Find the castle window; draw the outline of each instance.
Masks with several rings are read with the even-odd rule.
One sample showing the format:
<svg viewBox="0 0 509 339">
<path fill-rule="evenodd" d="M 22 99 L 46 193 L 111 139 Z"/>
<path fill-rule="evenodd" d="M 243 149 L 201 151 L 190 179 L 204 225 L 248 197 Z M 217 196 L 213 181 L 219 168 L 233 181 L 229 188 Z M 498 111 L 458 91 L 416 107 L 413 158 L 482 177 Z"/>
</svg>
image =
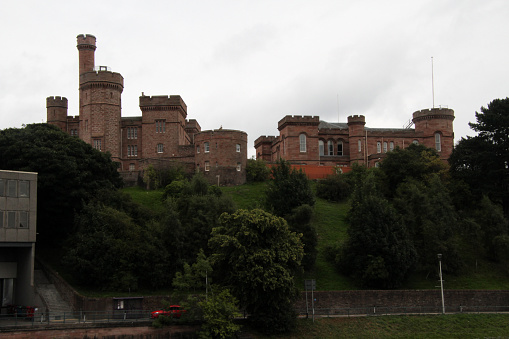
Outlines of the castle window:
<svg viewBox="0 0 509 339">
<path fill-rule="evenodd" d="M 334 154 L 334 148 L 333 141 L 329 140 L 328 143 L 328 154 L 329 156 L 333 156 Z"/>
<path fill-rule="evenodd" d="M 200 152 L 200 146 L 198 145 L 197 144 L 196 149 L 197 154 L 201 153 Z"/>
<path fill-rule="evenodd" d="M 237 171 L 241 171 L 241 163 L 239 162 L 238 161 L 236 169 Z"/>
<path fill-rule="evenodd" d="M 324 156 L 324 142 L 323 140 L 319 140 L 319 154 L 320 156 Z"/>
<path fill-rule="evenodd" d="M 157 153 L 163 153 L 163 144 L 161 143 L 159 144 L 157 144 Z"/>
<path fill-rule="evenodd" d="M 362 143 L 360 138 L 358 141 L 358 152 L 361 152 L 362 150 Z"/>
<path fill-rule="evenodd" d="M 130 163 L 129 166 L 129 171 L 131 172 L 135 170 L 135 164 L 134 163 Z"/>
<path fill-rule="evenodd" d="M 304 134 L 300 134 L 299 136 L 300 148 L 300 152 L 306 152 L 306 135 Z"/>
<path fill-rule="evenodd" d="M 216 160 L 215 167 L 218 168 L 218 162 Z"/>
<path fill-rule="evenodd" d="M 343 154 L 343 141 L 339 140 L 341 141 L 338 141 L 337 146 L 337 154 L 338 156 L 342 156 Z"/>
<path fill-rule="evenodd" d="M 209 142 L 205 142 L 204 145 L 204 151 L 205 153 L 209 153 L 210 149 L 209 146 Z"/>
<path fill-rule="evenodd" d="M 29 226 L 28 223 L 28 212 L 24 211 L 20 211 L 19 214 L 19 227 L 23 228 L 27 228 Z"/>
<path fill-rule="evenodd" d="M 438 152 L 442 151 L 441 150 L 441 137 L 440 133 L 436 132 L 438 133 L 435 133 L 435 147 Z"/>
<path fill-rule="evenodd" d="M 204 166 L 204 171 L 209 171 L 210 169 L 210 165 L 209 161 L 205 161 Z"/>
<path fill-rule="evenodd" d="M 236 152 L 240 152 L 241 150 L 241 145 L 240 144 L 236 144 Z"/>
<path fill-rule="evenodd" d="M 5 193 L 4 188 L 5 190 L 4 186 L 5 188 L 4 180 L 2 179 L 0 179 L 0 196 L 4 196 L 4 191 Z"/>
<path fill-rule="evenodd" d="M 156 125 L 156 133 L 165 133 L 165 120 L 157 120 L 155 121 Z"/>
<path fill-rule="evenodd" d="M 377 153 L 381 153 L 381 143 L 379 142 L 377 142 Z"/>
<path fill-rule="evenodd" d="M 29 197 L 29 181 L 20 181 L 19 184 L 19 196 L 22 197 Z"/>
<path fill-rule="evenodd" d="M 137 127 L 128 127 L 127 130 L 127 138 L 130 139 L 137 139 Z"/>
<path fill-rule="evenodd" d="M 395 150 L 394 149 L 394 142 L 391 141 L 389 145 L 390 152 L 391 151 Z"/>
<path fill-rule="evenodd" d="M 419 144 L 418 140 L 413 140 L 413 144 L 419 145 L 417 144 Z"/>
<path fill-rule="evenodd" d="M 387 142 L 384 142 L 383 145 L 383 152 L 386 153 L 387 153 L 387 146 L 388 148 Z"/>
<path fill-rule="evenodd" d="M 93 147 L 98 150 L 101 151 L 102 145 L 101 139 L 94 139 L 93 142 Z"/>
</svg>

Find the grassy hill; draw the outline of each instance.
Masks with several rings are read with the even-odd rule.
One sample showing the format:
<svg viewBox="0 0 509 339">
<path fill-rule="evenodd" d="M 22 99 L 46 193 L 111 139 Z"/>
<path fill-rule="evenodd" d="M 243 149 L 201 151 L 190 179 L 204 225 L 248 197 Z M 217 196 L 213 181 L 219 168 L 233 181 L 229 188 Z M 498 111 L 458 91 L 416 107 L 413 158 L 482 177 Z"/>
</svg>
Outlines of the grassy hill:
<svg viewBox="0 0 509 339">
<path fill-rule="evenodd" d="M 348 203 L 334 203 L 317 198 L 312 221 L 318 235 L 318 254 L 315 268 L 311 271 L 298 278 L 298 286 L 303 288 L 303 279 L 316 279 L 318 290 L 350 290 L 358 288 L 349 278 L 338 273 L 334 267 L 325 257 L 327 248 L 344 242 L 347 236 L 348 225 L 345 218 L 349 208 Z M 461 273 L 457 275 L 444 275 L 445 287 L 449 289 L 509 289 L 509 277 L 502 266 L 476 257 L 476 253 L 466 250 L 463 254 L 465 266 Z M 267 183 L 257 183 L 228 187 L 220 187 L 224 194 L 230 196 L 235 203 L 237 208 L 250 209 L 259 208 L 263 206 L 264 193 Z M 148 191 L 138 188 L 125 188 L 126 192 L 130 193 L 134 200 L 156 211 L 163 208 L 161 201 L 162 191 Z M 401 289 L 434 289 L 437 285 L 437 279 L 433 273 L 428 275 L 417 273 L 411 277 Z"/>
</svg>

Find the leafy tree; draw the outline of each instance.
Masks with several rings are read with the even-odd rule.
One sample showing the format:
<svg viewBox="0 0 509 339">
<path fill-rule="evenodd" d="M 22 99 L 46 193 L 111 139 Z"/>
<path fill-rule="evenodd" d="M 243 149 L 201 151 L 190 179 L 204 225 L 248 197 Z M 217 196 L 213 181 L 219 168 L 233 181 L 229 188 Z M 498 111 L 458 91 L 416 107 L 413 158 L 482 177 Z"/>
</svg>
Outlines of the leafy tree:
<svg viewBox="0 0 509 339">
<path fill-rule="evenodd" d="M 357 186 L 354 192 L 351 210 L 349 214 L 350 224 L 348 231 L 349 237 L 343 248 L 340 260 L 340 267 L 348 274 L 352 276 L 364 287 L 377 288 L 395 288 L 401 286 L 415 264 L 416 258 L 416 253 L 406 229 L 401 222 L 400 217 L 391 205 L 379 192 L 375 184 L 374 172 L 370 172 L 362 185 Z"/>
<path fill-rule="evenodd" d="M 318 181 L 316 188 L 316 195 L 321 198 L 326 200 L 339 202 L 346 199 L 351 194 L 352 188 L 349 183 L 346 179 L 345 175 L 341 174 L 333 174 L 335 175 L 330 175 L 325 179 Z"/>
<path fill-rule="evenodd" d="M 77 218 L 77 232 L 70 238 L 66 254 L 63 261 L 73 275 L 80 277 L 80 284 L 106 290 L 113 290 L 122 291 L 135 290 L 141 287 L 150 288 L 161 288 L 168 280 L 167 268 L 160 264 L 165 263 L 168 259 L 164 254 L 157 237 L 146 228 L 137 225 L 127 213 L 103 205 L 97 202 L 87 204 Z"/>
<path fill-rule="evenodd" d="M 177 272 L 173 281 L 173 286 L 177 289 L 184 291 L 197 290 L 205 290 L 208 277 L 212 274 L 212 268 L 209 262 L 202 249 L 200 249 L 197 257 L 196 262 L 191 265 L 184 263 L 183 273 L 181 272 Z"/>
<path fill-rule="evenodd" d="M 291 213 L 294 208 L 306 204 L 313 206 L 315 202 L 312 190 L 308 180 L 304 172 L 292 168 L 290 163 L 281 158 L 272 168 L 271 173 L 272 177 L 266 191 L 266 204 L 269 210 L 279 216 L 285 216 Z"/>
<path fill-rule="evenodd" d="M 266 162 L 261 159 L 248 159 L 246 167 L 246 178 L 248 183 L 257 182 L 263 182 L 269 179 L 270 170 L 267 166 Z"/>
<path fill-rule="evenodd" d="M 509 98 L 504 99 L 496 99 L 489 103 L 487 108 L 481 106 L 481 112 L 476 112 L 476 123 L 469 123 L 470 127 L 479 134 L 474 137 L 462 138 L 453 151 L 449 160 L 453 177 L 464 181 L 469 185 L 478 201 L 484 195 L 489 196 L 491 200 L 502 205 L 505 216 L 509 215 Z"/>
<path fill-rule="evenodd" d="M 295 318 L 293 308 L 293 303 L 298 293 L 294 281 L 294 276 L 299 270 L 303 253 L 303 247 L 298 235 L 290 231 L 286 221 L 259 209 L 249 211 L 245 210 L 238 210 L 232 214 L 224 213 L 220 218 L 220 225 L 213 229 L 209 244 L 212 253 L 211 262 L 214 269 L 214 281 L 231 290 L 232 294 L 239 299 L 240 305 L 246 309 L 255 326 L 263 332 L 276 334 L 290 330 L 294 325 Z"/>
<path fill-rule="evenodd" d="M 117 164 L 111 161 L 110 155 L 95 150 L 90 145 L 75 137 L 70 136 L 54 126 L 46 124 L 32 124 L 20 129 L 7 129 L 0 131 L 0 168 L 8 170 L 31 171 L 38 173 L 38 246 L 46 247 L 51 246 L 60 246 L 61 242 L 73 231 L 74 213 L 81 210 L 83 204 L 93 199 L 100 188 L 114 189 L 122 186 L 122 180 L 117 171 Z"/>
<path fill-rule="evenodd" d="M 419 144 L 411 144 L 408 148 L 402 149 L 398 147 L 394 150 L 388 153 L 385 159 L 381 162 L 380 169 L 384 174 L 387 182 L 387 193 L 389 197 L 393 197 L 399 184 L 408 179 L 425 180 L 430 176 L 434 174 L 439 174 L 444 180 L 448 175 L 448 167 L 439 157 L 435 149 L 428 148 Z"/>
<path fill-rule="evenodd" d="M 504 247 L 502 239 L 509 234 L 509 225 L 508 221 L 504 216 L 501 207 L 491 202 L 489 198 L 484 195 L 473 214 L 473 218 L 479 226 L 481 233 L 479 240 L 480 240 L 480 245 L 486 250 L 488 258 L 492 260 L 498 261 L 501 259 L 498 255 L 504 252 L 500 249 Z"/>
<path fill-rule="evenodd" d="M 228 289 L 224 289 L 220 290 L 216 290 L 204 301 L 199 302 L 198 306 L 202 308 L 204 322 L 199 333 L 199 338 L 231 338 L 240 330 L 241 326 L 235 323 L 235 318 L 241 315 L 238 311 L 238 302 L 236 298 L 232 296 Z"/>
<path fill-rule="evenodd" d="M 411 179 L 399 185 L 394 200 L 394 205 L 401 215 L 404 224 L 409 232 L 418 254 L 418 270 L 431 272 L 436 269 L 436 254 L 441 253 L 448 259 L 444 268 L 451 272 L 459 269 L 462 265 L 458 250 L 458 244 L 457 215 L 446 187 L 442 182 L 438 174 L 433 174 L 424 181 L 419 181 Z"/>
<path fill-rule="evenodd" d="M 311 218 L 313 214 L 313 209 L 308 205 L 303 205 L 294 209 L 292 214 L 286 218 L 292 231 L 302 235 L 301 240 L 304 246 L 304 255 L 302 261 L 303 268 L 308 271 L 314 267 L 318 251 L 317 250 L 318 239 L 315 227 L 311 223 Z"/>
</svg>

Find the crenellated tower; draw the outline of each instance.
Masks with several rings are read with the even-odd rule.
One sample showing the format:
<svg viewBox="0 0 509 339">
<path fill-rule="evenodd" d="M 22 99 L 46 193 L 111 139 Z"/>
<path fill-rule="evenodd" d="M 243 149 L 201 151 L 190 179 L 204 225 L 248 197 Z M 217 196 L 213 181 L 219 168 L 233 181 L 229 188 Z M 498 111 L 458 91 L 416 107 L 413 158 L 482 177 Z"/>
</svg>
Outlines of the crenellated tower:
<svg viewBox="0 0 509 339">
<path fill-rule="evenodd" d="M 424 109 L 413 113 L 413 118 L 412 120 L 415 126 L 415 132 L 422 144 L 427 147 L 436 149 L 439 154 L 441 159 L 446 160 L 450 157 L 454 146 L 454 131 L 453 133 L 454 110 L 447 108 L 432 108 L 430 109 Z"/>
<path fill-rule="evenodd" d="M 356 163 L 364 164 L 366 160 L 366 147 L 365 128 L 365 124 L 366 124 L 364 115 L 354 115 L 348 117 L 347 120 L 349 135 L 350 157 L 350 164 Z"/>
<path fill-rule="evenodd" d="M 77 36 L 77 48 L 79 52 L 79 71 L 80 129 L 79 134 L 81 139 L 90 144 L 95 148 L 105 152 L 110 152 L 113 160 L 119 160 L 121 156 L 120 121 L 121 123 L 121 94 L 123 90 L 123 77 L 118 73 L 111 72 L 108 67 L 104 66 L 95 67 L 95 48 L 96 38 L 92 35 L 84 35 L 82 34 Z"/>
<path fill-rule="evenodd" d="M 54 125 L 58 127 L 64 131 L 67 131 L 67 122 L 68 102 L 67 98 L 58 96 L 52 96 L 46 98 L 47 118 L 47 123 Z"/>
</svg>

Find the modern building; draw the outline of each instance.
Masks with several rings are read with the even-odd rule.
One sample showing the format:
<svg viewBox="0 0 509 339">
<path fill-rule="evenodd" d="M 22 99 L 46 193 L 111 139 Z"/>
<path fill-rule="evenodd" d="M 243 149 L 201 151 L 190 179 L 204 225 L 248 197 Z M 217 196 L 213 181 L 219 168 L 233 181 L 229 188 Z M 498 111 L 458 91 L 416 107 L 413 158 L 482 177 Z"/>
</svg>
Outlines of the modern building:
<svg viewBox="0 0 509 339">
<path fill-rule="evenodd" d="M 454 144 L 454 134 L 453 130 L 454 110 L 446 108 L 434 108 L 416 111 L 410 124 L 405 128 L 367 128 L 364 115 L 357 115 L 349 116 L 346 123 L 333 123 L 321 121 L 318 116 L 286 116 L 278 122 L 279 136 L 261 136 L 255 140 L 256 157 L 263 159 L 268 162 L 273 162 L 283 158 L 297 165 L 332 166 L 349 167 L 354 163 L 364 164 L 369 167 L 377 166 L 378 162 L 383 159 L 386 153 L 398 147 L 404 148 L 413 143 L 418 143 L 436 149 L 442 160 L 446 161 L 451 154 Z"/>
<path fill-rule="evenodd" d="M 187 119 L 187 105 L 179 95 L 161 96 L 147 96 L 143 94 L 139 98 L 141 116 L 129 117 L 121 117 L 121 96 L 124 86 L 124 80 L 121 74 L 112 72 L 108 66 L 95 66 L 96 36 L 83 34 L 77 36 L 77 48 L 79 52 L 79 114 L 75 116 L 68 116 L 68 100 L 64 97 L 54 96 L 46 98 L 47 114 L 47 123 L 55 125 L 71 135 L 78 137 L 101 151 L 110 153 L 113 160 L 120 164 L 120 171 L 125 179 L 135 179 L 142 170 L 151 164 L 157 167 L 182 166 L 189 172 L 202 171 L 211 183 L 226 185 L 245 183 L 245 167 L 247 160 L 247 135 L 244 131 L 222 129 L 202 131 L 198 122 L 194 119 Z"/>
<path fill-rule="evenodd" d="M 0 170 L 0 288 L 3 308 L 13 305 L 33 305 L 35 296 L 34 283 L 34 268 L 37 216 L 37 173 Z"/>
</svg>

